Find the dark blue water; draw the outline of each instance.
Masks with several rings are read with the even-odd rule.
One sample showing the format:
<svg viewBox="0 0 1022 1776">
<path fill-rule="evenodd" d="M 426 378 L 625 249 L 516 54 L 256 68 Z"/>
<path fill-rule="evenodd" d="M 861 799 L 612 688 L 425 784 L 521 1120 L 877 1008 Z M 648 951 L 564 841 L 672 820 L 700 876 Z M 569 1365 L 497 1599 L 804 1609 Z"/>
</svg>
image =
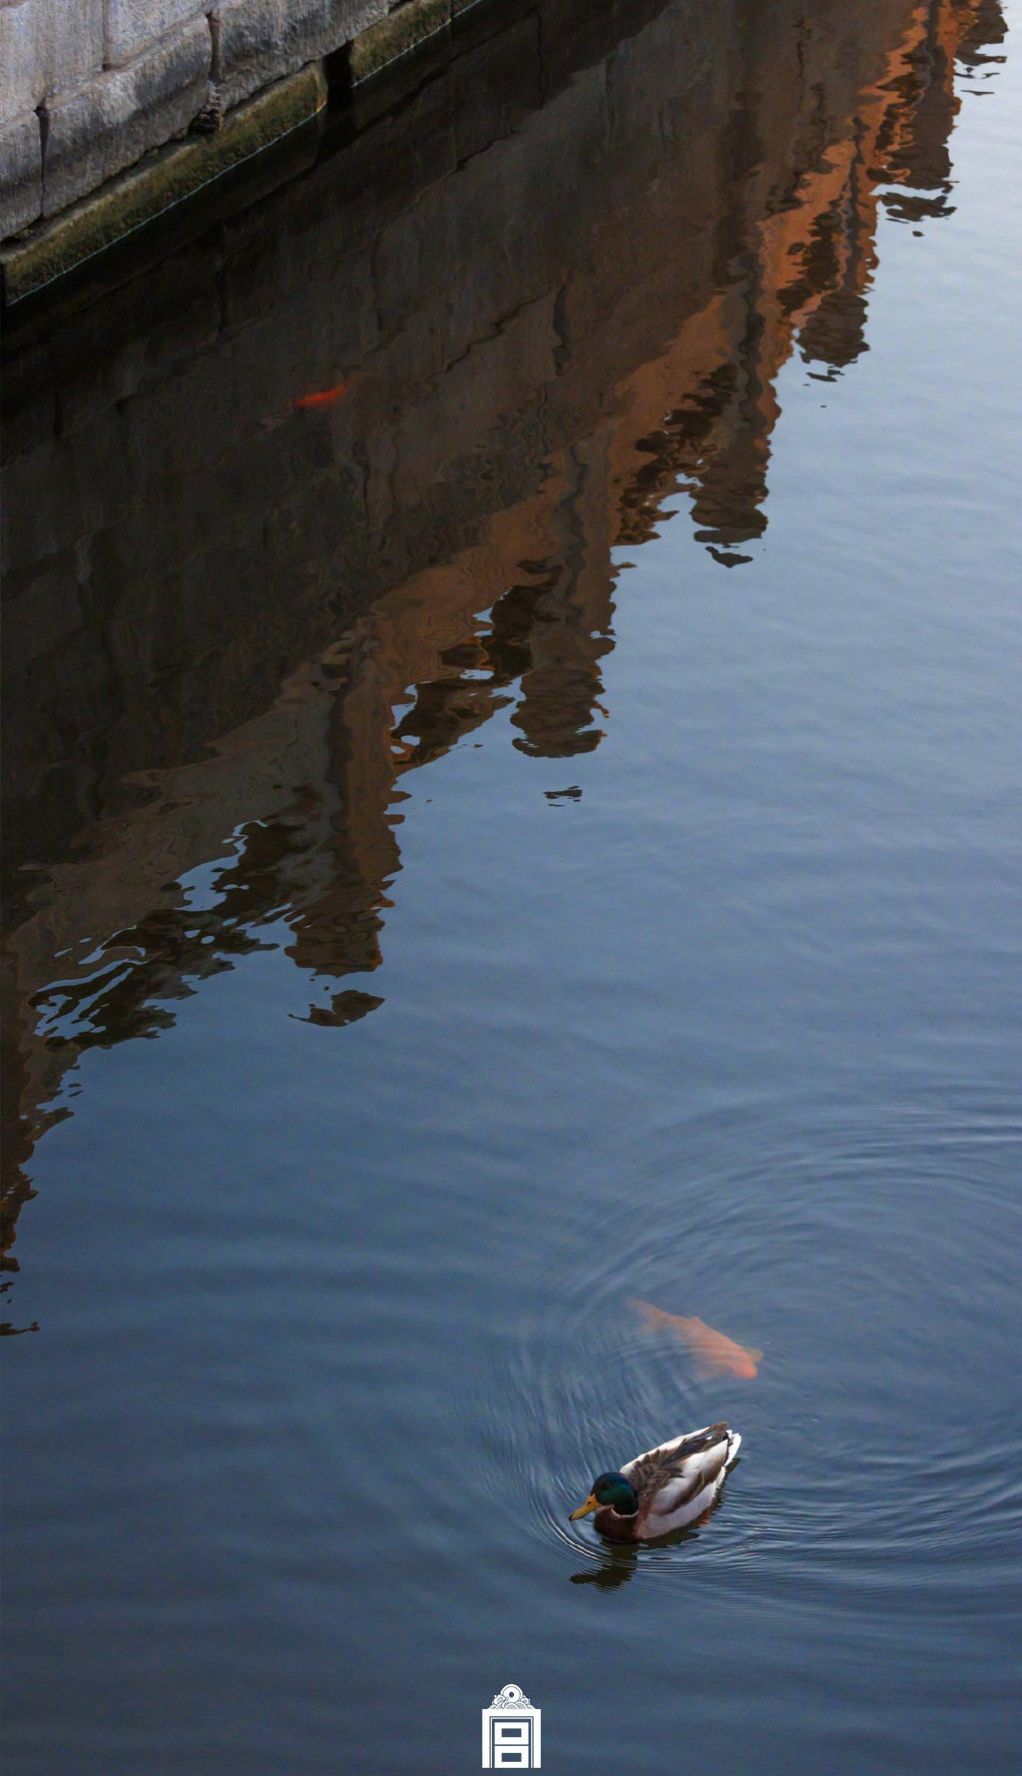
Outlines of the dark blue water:
<svg viewBox="0 0 1022 1776">
<path fill-rule="evenodd" d="M 487 67 L 552 67 L 533 17 L 459 54 L 351 142 L 336 128 L 252 210 L 13 342 L 8 495 L 12 621 L 11 1202 L 17 1221 L 5 1369 L 7 1744 L 9 1776 L 474 1771 L 481 1709 L 510 1681 L 542 1708 L 545 1770 L 899 1776 L 1011 1768 L 1018 1750 L 1020 1117 L 1018 315 L 1019 70 L 999 6 L 935 3 L 845 18 L 833 7 L 641 7 L 536 79 L 481 143 L 465 110 Z M 618 1550 L 567 1517 L 596 1473 L 673 1434 L 723 1416 L 746 1441 L 714 1514 L 663 1548 Z M 642 1327 L 637 1296 L 764 1351 L 756 1379 L 697 1375 L 685 1345 Z M 408 177 L 401 130 L 417 138 L 454 87 L 452 154 Z M 360 154 L 400 167 L 370 214 Z M 336 407 L 293 406 L 343 373 L 357 380 Z"/>
</svg>

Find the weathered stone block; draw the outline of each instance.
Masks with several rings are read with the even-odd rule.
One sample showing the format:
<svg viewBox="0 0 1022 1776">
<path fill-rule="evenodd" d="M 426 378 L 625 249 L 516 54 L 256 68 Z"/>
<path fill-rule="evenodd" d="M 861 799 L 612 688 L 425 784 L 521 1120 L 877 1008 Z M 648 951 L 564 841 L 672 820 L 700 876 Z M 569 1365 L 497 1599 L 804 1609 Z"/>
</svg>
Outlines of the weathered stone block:
<svg viewBox="0 0 1022 1776">
<path fill-rule="evenodd" d="M 283 0 L 228 0 L 216 6 L 211 16 L 214 28 L 214 50 L 212 76 L 219 87 L 226 107 L 253 88 L 245 85 L 250 73 L 259 69 L 254 85 L 263 78 L 265 69 L 279 49 L 283 38 Z"/>
<path fill-rule="evenodd" d="M 9 121 L 21 113 L 32 110 L 45 89 L 45 80 L 41 73 L 44 59 L 39 38 L 40 17 L 36 0 L 21 0 L 18 5 L 0 8 L 0 123 Z"/>
<path fill-rule="evenodd" d="M 210 65 L 210 37 L 206 17 L 200 17 L 124 68 L 111 70 L 93 78 L 78 94 L 47 107 L 47 132 L 43 176 L 43 213 L 50 216 L 83 195 L 96 189 L 103 181 L 140 158 L 150 148 L 165 143 L 184 130 L 206 99 Z"/>
<path fill-rule="evenodd" d="M 132 59 L 174 28 L 195 18 L 208 9 L 202 0 L 106 0 L 105 39 L 105 59 L 109 65 L 120 66 Z"/>
<path fill-rule="evenodd" d="M 199 138 L 191 136 L 109 183 L 24 243 L 8 243 L 0 255 L 5 300 L 12 305 L 172 207 L 235 166 L 276 145 L 284 135 L 299 141 L 297 133 L 304 123 L 314 133 L 316 116 L 326 103 L 326 84 L 318 63 L 278 82 L 229 115 L 219 133 Z M 303 156 L 312 151 L 309 136 L 306 132 Z"/>
<path fill-rule="evenodd" d="M 294 0 L 224 0 L 212 9 L 217 45 L 213 77 L 218 84 L 223 105 L 229 108 L 265 84 L 339 48 L 387 14 L 389 0 L 305 0 L 301 5 Z"/>
<path fill-rule="evenodd" d="M 13 4 L 0 5 L 0 125 L 26 113 L 50 94 L 72 91 L 80 82 L 103 65 L 103 0 L 14 0 Z"/>
<path fill-rule="evenodd" d="M 0 138 L 0 239 L 26 226 L 40 215 L 42 210 L 42 164 L 40 120 L 34 109 L 6 129 Z"/>
</svg>

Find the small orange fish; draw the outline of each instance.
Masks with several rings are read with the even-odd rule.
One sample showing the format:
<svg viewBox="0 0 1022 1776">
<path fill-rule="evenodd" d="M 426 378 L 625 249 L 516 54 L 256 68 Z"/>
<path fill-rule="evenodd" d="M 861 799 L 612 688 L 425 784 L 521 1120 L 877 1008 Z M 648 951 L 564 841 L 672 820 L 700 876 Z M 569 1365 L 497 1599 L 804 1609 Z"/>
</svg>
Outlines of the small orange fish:
<svg viewBox="0 0 1022 1776">
<path fill-rule="evenodd" d="M 355 378 L 348 378 L 332 388 L 304 395 L 296 399 L 294 403 L 296 409 L 316 409 L 332 405 L 344 397 L 353 386 Z"/>
<path fill-rule="evenodd" d="M 693 1353 L 697 1374 L 704 1375 L 721 1372 L 748 1379 L 756 1378 L 763 1351 L 744 1347 L 695 1316 L 687 1317 L 671 1314 L 641 1299 L 634 1299 L 631 1304 L 644 1319 L 648 1330 L 669 1330 L 686 1343 Z"/>
</svg>

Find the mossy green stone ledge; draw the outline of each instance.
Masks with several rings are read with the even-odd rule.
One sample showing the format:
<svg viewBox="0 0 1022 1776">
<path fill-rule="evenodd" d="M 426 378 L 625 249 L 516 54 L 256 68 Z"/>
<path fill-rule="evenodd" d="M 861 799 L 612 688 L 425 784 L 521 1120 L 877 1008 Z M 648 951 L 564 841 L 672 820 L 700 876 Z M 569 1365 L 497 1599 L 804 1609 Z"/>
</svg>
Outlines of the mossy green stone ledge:
<svg viewBox="0 0 1022 1776">
<path fill-rule="evenodd" d="M 352 85 L 360 84 L 427 40 L 448 28 L 454 15 L 465 8 L 454 0 L 406 0 L 397 10 L 363 32 L 352 42 L 349 52 L 349 63 Z"/>
<path fill-rule="evenodd" d="M 0 250 L 4 305 L 9 307 L 77 267 L 142 226 L 160 216 L 234 168 L 278 142 L 317 116 L 327 102 L 327 85 L 321 64 L 317 62 L 272 85 L 229 114 L 216 134 L 188 138 L 158 151 L 49 223 L 44 224 Z"/>
</svg>

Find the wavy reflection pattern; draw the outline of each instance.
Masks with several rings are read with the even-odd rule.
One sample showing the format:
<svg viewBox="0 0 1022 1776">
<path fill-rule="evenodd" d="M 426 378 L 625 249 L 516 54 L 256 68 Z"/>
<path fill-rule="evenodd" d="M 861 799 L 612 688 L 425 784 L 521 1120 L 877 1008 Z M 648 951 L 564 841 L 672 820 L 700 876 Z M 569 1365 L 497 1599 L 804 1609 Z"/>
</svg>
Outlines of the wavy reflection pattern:
<svg viewBox="0 0 1022 1776">
<path fill-rule="evenodd" d="M 724 566 L 740 566 L 764 531 L 778 371 L 796 349 L 817 376 L 835 379 L 863 353 L 878 209 L 915 226 L 950 211 L 949 140 L 961 88 L 978 87 L 995 71 L 1004 25 L 996 0 L 887 0 L 864 13 L 824 0 L 764 8 L 745 0 L 701 9 L 639 1 L 594 11 L 583 38 L 495 33 L 470 51 L 479 89 L 508 95 L 499 118 L 464 117 L 445 86 L 464 70 L 440 70 L 414 107 L 373 119 L 338 151 L 329 137 L 302 179 L 228 220 L 210 240 L 11 346 L 5 379 L 6 848 L 4 1264 L 41 1132 L 71 1111 L 74 1067 L 84 1049 L 160 1034 L 200 983 L 262 945 L 283 946 L 317 994 L 307 1018 L 338 1027 L 374 1011 L 382 996 L 342 983 L 378 970 L 388 897 L 397 874 L 404 781 L 508 708 L 514 745 L 535 758 L 566 759 L 599 746 L 607 719 L 600 664 L 612 645 L 618 551 L 642 544 L 686 497 L 699 539 Z M 401 131 L 462 131 L 448 158 L 410 153 Z M 529 214 L 530 238 L 509 254 L 501 217 Z M 305 391 L 338 386 L 343 401 L 295 405 Z"/>
</svg>

